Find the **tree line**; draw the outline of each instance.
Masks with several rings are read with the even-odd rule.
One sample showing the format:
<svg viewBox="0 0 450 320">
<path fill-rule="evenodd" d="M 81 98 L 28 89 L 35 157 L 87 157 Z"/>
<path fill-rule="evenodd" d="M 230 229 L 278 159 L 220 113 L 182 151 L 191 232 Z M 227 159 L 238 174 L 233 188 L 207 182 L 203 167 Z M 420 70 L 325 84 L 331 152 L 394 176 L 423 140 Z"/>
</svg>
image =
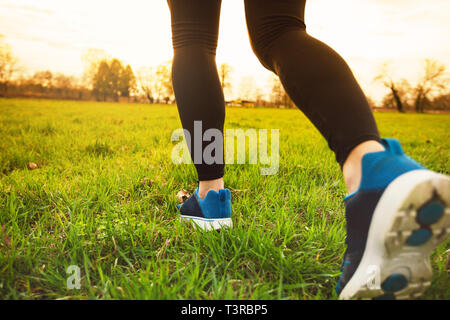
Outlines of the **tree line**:
<svg viewBox="0 0 450 320">
<path fill-rule="evenodd" d="M 418 113 L 422 113 L 426 110 L 450 110 L 450 94 L 448 88 L 449 80 L 445 65 L 441 64 L 434 60 L 426 59 L 423 63 L 423 72 L 415 86 L 412 86 L 405 78 L 395 79 L 388 63 L 384 63 L 380 68 L 379 75 L 374 78 L 374 80 L 383 84 L 390 92 L 383 98 L 382 106 L 391 109 L 395 109 L 400 112 L 414 111 Z"/>
<path fill-rule="evenodd" d="M 49 70 L 38 71 L 26 76 L 20 67 L 18 59 L 12 55 L 10 46 L 5 43 L 0 34 L 0 96 L 19 97 L 27 97 L 80 100 L 115 101 L 162 103 L 174 103 L 174 96 L 171 82 L 170 61 L 155 67 L 147 67 L 139 69 L 136 75 L 130 65 L 110 56 L 101 49 L 90 49 L 81 57 L 86 67 L 81 78 L 61 73 L 53 73 Z"/>
<path fill-rule="evenodd" d="M 99 49 L 88 49 L 82 57 L 85 67 L 83 76 L 79 78 L 61 73 L 53 73 L 48 70 L 38 71 L 31 75 L 24 75 L 21 71 L 18 60 L 0 34 L 0 96 L 33 97 L 82 100 L 142 102 L 163 104 L 176 103 L 172 86 L 171 60 L 154 67 L 141 67 L 136 72 L 127 64 Z M 388 91 L 378 107 L 396 110 L 400 112 L 424 112 L 428 110 L 450 110 L 450 94 L 448 88 L 449 80 L 445 65 L 441 64 L 436 61 L 427 59 L 424 63 L 423 73 L 417 83 L 413 86 L 404 78 L 395 78 L 392 74 L 390 65 L 386 63 L 381 66 L 379 73 L 373 80 L 383 85 Z M 228 105 L 253 106 L 287 108 L 295 108 L 294 104 L 285 91 L 277 76 L 272 75 L 268 78 L 267 89 L 263 91 L 256 86 L 252 76 L 244 76 L 237 88 L 239 99 L 226 101 Z M 226 97 L 233 93 L 232 80 L 233 68 L 225 62 L 218 66 L 219 79 Z M 371 105 L 375 106 L 372 99 L 368 98 Z"/>
</svg>

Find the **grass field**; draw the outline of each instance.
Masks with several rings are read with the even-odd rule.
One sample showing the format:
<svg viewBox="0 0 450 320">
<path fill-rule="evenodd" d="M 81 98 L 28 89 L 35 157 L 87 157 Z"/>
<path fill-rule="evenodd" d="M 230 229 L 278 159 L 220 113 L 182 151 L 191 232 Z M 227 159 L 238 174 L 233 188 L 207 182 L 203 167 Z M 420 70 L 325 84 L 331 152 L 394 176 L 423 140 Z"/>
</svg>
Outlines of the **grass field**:
<svg viewBox="0 0 450 320">
<path fill-rule="evenodd" d="M 182 187 L 192 192 L 197 185 L 193 165 L 173 165 L 170 156 L 173 144 L 170 139 L 173 130 L 180 127 L 176 107 L 170 106 L 39 100 L 0 99 L 0 299 L 321 299 L 337 299 L 334 291 L 344 250 L 345 222 L 342 200 L 346 193 L 338 166 L 323 139 L 303 115 L 297 110 L 227 108 L 227 128 L 253 128 L 280 129 L 280 167 L 277 175 L 263 176 L 259 174 L 259 165 L 231 165 L 226 168 L 225 184 L 232 190 L 233 229 L 216 232 L 203 232 L 177 220 L 176 195 Z M 376 113 L 382 136 L 394 136 L 402 141 L 405 151 L 429 168 L 450 174 L 450 115 Z M 449 256 L 450 244 L 448 240 L 431 256 L 434 276 L 431 286 L 424 295 L 424 299 L 450 299 Z M 81 270 L 81 289 L 69 290 L 66 285 L 66 267 L 77 264 Z M 39 169 L 27 170 L 28 161 L 36 163 Z"/>
</svg>

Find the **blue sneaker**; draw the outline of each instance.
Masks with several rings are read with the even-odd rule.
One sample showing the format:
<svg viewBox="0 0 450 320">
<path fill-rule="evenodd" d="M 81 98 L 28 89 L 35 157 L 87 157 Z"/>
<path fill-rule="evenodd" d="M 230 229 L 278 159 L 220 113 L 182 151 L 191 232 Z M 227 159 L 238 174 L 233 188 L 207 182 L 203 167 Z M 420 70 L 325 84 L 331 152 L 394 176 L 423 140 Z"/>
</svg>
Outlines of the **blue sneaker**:
<svg viewBox="0 0 450 320">
<path fill-rule="evenodd" d="M 231 192 L 227 189 L 222 189 L 217 192 L 213 190 L 209 191 L 203 200 L 198 194 L 198 187 L 196 190 L 184 203 L 177 206 L 180 209 L 181 219 L 186 219 L 193 222 L 199 227 L 206 230 L 215 230 L 224 227 L 232 227 L 231 212 Z"/>
<path fill-rule="evenodd" d="M 400 143 L 394 139 L 381 139 L 386 151 L 366 154 L 362 160 L 362 178 L 358 190 L 344 199 L 346 209 L 347 231 L 346 242 L 347 246 L 342 267 L 342 273 L 336 288 L 340 299 L 409 299 L 419 297 L 430 284 L 432 276 L 429 257 L 433 250 L 441 243 L 447 239 L 450 233 L 450 178 L 426 169 L 403 153 Z"/>
</svg>

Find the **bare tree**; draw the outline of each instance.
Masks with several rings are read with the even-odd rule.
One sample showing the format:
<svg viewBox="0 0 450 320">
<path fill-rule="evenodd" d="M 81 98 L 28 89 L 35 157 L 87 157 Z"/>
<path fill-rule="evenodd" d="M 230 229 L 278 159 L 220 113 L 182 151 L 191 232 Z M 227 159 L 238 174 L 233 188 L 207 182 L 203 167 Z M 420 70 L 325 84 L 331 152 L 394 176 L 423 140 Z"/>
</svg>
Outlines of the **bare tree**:
<svg viewBox="0 0 450 320">
<path fill-rule="evenodd" d="M 282 105 L 284 94 L 284 88 L 283 88 L 281 83 L 277 77 L 273 76 L 268 80 L 270 81 L 271 89 L 270 98 L 271 102 L 275 107 L 279 107 Z"/>
<path fill-rule="evenodd" d="M 153 88 L 153 82 L 154 68 L 152 67 L 143 67 L 138 70 L 137 75 L 137 80 L 138 86 L 147 99 L 149 103 L 153 103 L 155 99 L 154 97 Z"/>
<path fill-rule="evenodd" d="M 264 103 L 263 96 L 264 96 L 263 92 L 261 88 L 256 88 L 254 94 L 255 102 L 255 106 L 262 106 Z"/>
<path fill-rule="evenodd" d="M 83 54 L 81 59 L 85 63 L 85 67 L 83 75 L 83 81 L 86 87 L 92 88 L 94 84 L 94 78 L 97 72 L 102 61 L 111 59 L 110 55 L 101 49 L 90 48 Z"/>
<path fill-rule="evenodd" d="M 168 103 L 174 100 L 174 93 L 172 85 L 171 61 L 167 61 L 155 67 L 143 67 L 139 69 L 138 74 L 137 80 L 139 89 L 145 96 L 150 103 Z"/>
<path fill-rule="evenodd" d="M 447 93 L 440 95 L 434 98 L 432 102 L 432 106 L 434 110 L 450 110 L 450 93 L 447 92 Z"/>
<path fill-rule="evenodd" d="M 446 87 L 446 82 L 448 82 L 448 79 L 444 79 L 446 68 L 444 64 L 440 64 L 436 61 L 427 58 L 424 62 L 424 73 L 420 79 L 415 89 L 415 100 L 414 105 L 416 112 L 422 113 L 424 112 L 425 102 L 430 100 L 430 96 L 437 93 L 442 92 Z"/>
<path fill-rule="evenodd" d="M 155 82 L 154 86 L 155 90 L 154 90 L 158 97 L 158 102 L 163 102 L 168 103 L 174 99 L 174 93 L 172 83 L 172 75 L 171 68 L 172 62 L 168 61 L 161 64 L 156 67 L 155 74 Z"/>
<path fill-rule="evenodd" d="M 239 96 L 243 99 L 249 100 L 253 100 L 255 97 L 255 89 L 256 91 L 255 82 L 253 76 L 247 75 L 249 76 L 243 76 L 240 82 L 239 92 Z"/>
<path fill-rule="evenodd" d="M 12 54 L 10 46 L 3 40 L 4 36 L 0 34 L 0 90 L 6 92 L 8 89 L 8 85 L 10 82 L 14 73 L 17 69 L 17 65 L 18 61 Z"/>
<path fill-rule="evenodd" d="M 233 69 L 230 65 L 226 63 L 222 63 L 219 67 L 218 71 L 222 89 L 225 93 L 229 93 L 231 90 L 231 74 L 233 70 Z"/>
<path fill-rule="evenodd" d="M 396 109 L 400 112 L 405 112 L 405 104 L 402 93 L 406 93 L 405 90 L 401 90 L 401 86 L 405 87 L 408 81 L 402 78 L 399 82 L 394 80 L 389 69 L 389 64 L 386 62 L 381 65 L 379 73 L 374 79 L 374 81 L 381 82 L 384 86 L 390 90 L 390 96 L 392 97 L 392 101 L 395 103 Z"/>
<path fill-rule="evenodd" d="M 282 84 L 277 76 L 273 75 L 269 78 L 269 79 L 271 87 L 271 92 L 270 96 L 272 104 L 277 107 L 293 108 L 295 106 L 294 104 L 286 92 Z"/>
<path fill-rule="evenodd" d="M 44 88 L 48 88 L 52 87 L 52 85 L 53 75 L 51 71 L 47 70 L 43 71 L 39 71 L 35 72 L 32 78 L 33 78 L 33 82 L 38 85 L 39 85 Z"/>
<path fill-rule="evenodd" d="M 413 93 L 413 89 L 410 84 L 406 79 L 400 79 L 399 81 L 395 82 L 394 86 L 384 98 L 382 104 L 385 108 L 396 109 L 400 112 L 405 112 L 406 110 L 410 108 L 413 97 L 412 98 Z M 399 109 L 399 103 L 401 103 L 402 107 L 401 111 Z"/>
</svg>

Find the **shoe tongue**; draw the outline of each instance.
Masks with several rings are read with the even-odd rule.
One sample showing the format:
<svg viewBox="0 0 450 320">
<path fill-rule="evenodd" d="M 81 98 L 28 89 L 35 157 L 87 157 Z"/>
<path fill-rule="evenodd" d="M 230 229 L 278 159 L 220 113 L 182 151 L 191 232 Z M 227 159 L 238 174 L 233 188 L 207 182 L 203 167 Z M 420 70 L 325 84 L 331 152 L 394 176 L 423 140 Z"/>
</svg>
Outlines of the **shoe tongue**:
<svg viewBox="0 0 450 320">
<path fill-rule="evenodd" d="M 231 193 L 229 189 L 220 189 L 219 192 L 219 197 L 220 201 L 224 202 L 228 200 L 228 198 L 231 199 Z"/>
<path fill-rule="evenodd" d="M 390 149 L 385 149 L 387 150 L 369 153 L 363 156 L 361 166 L 362 171 L 360 184 L 357 191 L 376 189 L 385 187 L 391 179 L 390 170 L 389 170 L 391 165 L 395 165 L 392 162 L 393 158 L 393 154 Z"/>
<path fill-rule="evenodd" d="M 362 169 L 362 178 L 361 185 L 364 185 L 363 178 L 369 177 L 374 174 L 376 174 L 376 169 L 379 164 L 387 157 L 391 157 L 393 155 L 399 156 L 404 155 L 403 149 L 402 149 L 401 145 L 397 139 L 391 138 L 384 138 L 380 140 L 386 150 L 382 151 L 368 153 L 363 156 L 361 165 Z"/>
<path fill-rule="evenodd" d="M 402 149 L 401 145 L 397 139 L 389 138 L 384 138 L 380 140 L 386 150 L 383 151 L 373 152 L 365 154 L 362 158 L 362 164 L 361 162 L 362 170 L 362 177 L 366 176 L 371 173 L 376 166 L 379 161 L 387 156 L 392 155 L 404 155 L 403 149 Z"/>
<path fill-rule="evenodd" d="M 386 149 L 385 151 L 369 153 L 363 156 L 362 161 L 362 173 L 361 182 L 358 190 L 368 190 L 383 189 L 396 178 L 402 174 L 412 170 L 421 169 L 425 168 L 404 154 L 403 150 L 397 139 L 381 139 L 382 142 Z"/>
<path fill-rule="evenodd" d="M 381 151 L 368 153 L 363 156 L 361 162 L 361 168 L 362 172 L 361 179 L 361 184 L 363 184 L 364 177 L 365 178 L 369 176 L 374 173 L 373 172 L 378 163 L 384 158 L 390 154 L 389 150 L 384 150 L 386 151 Z"/>
<path fill-rule="evenodd" d="M 391 138 L 383 138 L 385 139 L 381 139 L 381 142 L 386 149 L 386 151 L 387 151 L 393 154 L 399 155 L 403 155 L 404 153 L 402 147 L 400 143 L 397 139 Z"/>
</svg>

